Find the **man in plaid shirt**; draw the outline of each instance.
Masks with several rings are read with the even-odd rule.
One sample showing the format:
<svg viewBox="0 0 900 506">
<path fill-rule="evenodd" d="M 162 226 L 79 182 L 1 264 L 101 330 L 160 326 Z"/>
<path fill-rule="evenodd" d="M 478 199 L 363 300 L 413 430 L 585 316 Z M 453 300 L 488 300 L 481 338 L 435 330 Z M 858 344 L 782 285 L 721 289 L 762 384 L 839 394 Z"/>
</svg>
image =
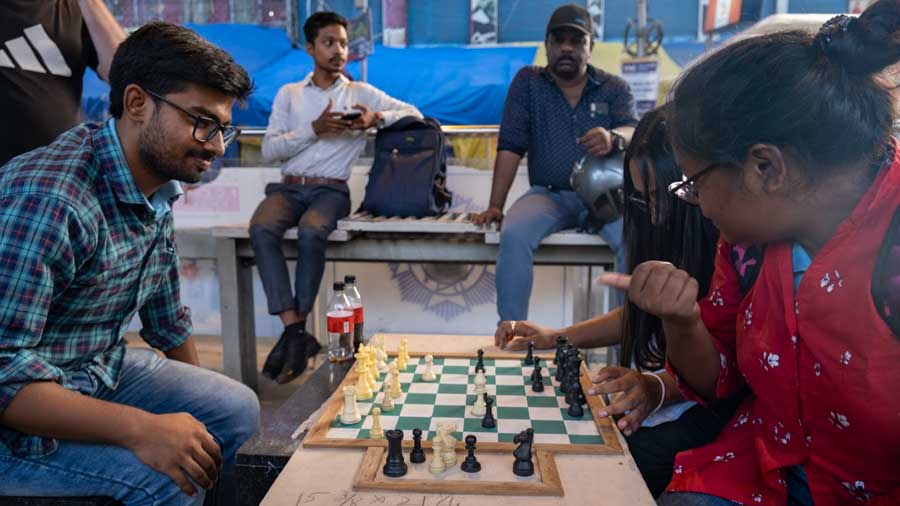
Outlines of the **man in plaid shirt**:
<svg viewBox="0 0 900 506">
<path fill-rule="evenodd" d="M 117 50 L 110 72 L 112 120 L 100 125 L 84 124 L 67 131 L 50 145 L 16 157 L 0 170 L 0 477 L 0 496 L 108 495 L 130 505 L 198 504 L 243 442 L 257 429 L 259 406 L 254 393 L 241 384 L 200 367 L 191 334 L 190 311 L 181 304 L 171 204 L 181 191 L 177 181 L 196 182 L 240 131 L 230 125 L 232 104 L 247 97 L 253 86 L 246 72 L 229 55 L 183 27 L 155 22 L 135 31 Z M 123 336 L 135 313 L 141 317 L 143 340 L 166 355 L 165 359 L 150 349 L 127 349 Z"/>
</svg>

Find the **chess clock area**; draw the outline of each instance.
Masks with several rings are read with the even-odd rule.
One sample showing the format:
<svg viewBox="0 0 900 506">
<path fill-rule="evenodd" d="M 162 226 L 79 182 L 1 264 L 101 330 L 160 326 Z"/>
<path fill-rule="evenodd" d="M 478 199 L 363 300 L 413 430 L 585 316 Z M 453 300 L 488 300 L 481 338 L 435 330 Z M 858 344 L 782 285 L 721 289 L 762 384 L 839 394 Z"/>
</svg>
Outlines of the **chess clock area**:
<svg viewBox="0 0 900 506">
<path fill-rule="evenodd" d="M 605 504 L 654 504 L 612 421 L 595 416 L 604 407 L 600 398 L 585 395 L 591 375 L 576 349 L 561 344 L 559 351 L 505 353 L 492 346 L 492 338 L 479 336 L 379 335 L 359 351 L 355 364 L 333 395 L 309 421 L 309 432 L 261 504 L 267 506 L 306 504 L 381 504 L 480 506 L 515 501 L 517 505 L 597 504 L 598 495 L 610 495 Z"/>
</svg>

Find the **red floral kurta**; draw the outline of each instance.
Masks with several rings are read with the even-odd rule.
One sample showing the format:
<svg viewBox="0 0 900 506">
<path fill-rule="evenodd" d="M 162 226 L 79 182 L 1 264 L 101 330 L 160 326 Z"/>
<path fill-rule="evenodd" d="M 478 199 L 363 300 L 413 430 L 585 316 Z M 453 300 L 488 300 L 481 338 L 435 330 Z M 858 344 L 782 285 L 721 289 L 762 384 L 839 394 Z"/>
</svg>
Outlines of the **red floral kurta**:
<svg viewBox="0 0 900 506">
<path fill-rule="evenodd" d="M 720 353 L 721 367 L 716 397 L 728 397 L 748 385 L 751 392 L 718 438 L 711 444 L 678 454 L 669 490 L 701 492 L 748 504 L 783 506 L 787 503 L 785 472 L 792 466 L 803 465 L 816 506 L 855 504 L 900 504 L 900 340 L 890 330 L 872 303 L 872 277 L 884 238 L 900 202 L 900 157 L 896 155 L 890 168 L 883 172 L 827 244 L 817 253 L 794 295 L 791 243 L 766 245 L 762 266 L 753 266 L 754 259 L 744 259 L 744 249 L 721 242 L 709 295 L 701 301 L 702 317 Z M 747 267 L 759 267 L 758 277 L 745 297 L 738 285 Z M 682 382 L 681 387 L 688 399 L 701 400 Z M 739 261 L 729 258 L 733 248 Z"/>
</svg>

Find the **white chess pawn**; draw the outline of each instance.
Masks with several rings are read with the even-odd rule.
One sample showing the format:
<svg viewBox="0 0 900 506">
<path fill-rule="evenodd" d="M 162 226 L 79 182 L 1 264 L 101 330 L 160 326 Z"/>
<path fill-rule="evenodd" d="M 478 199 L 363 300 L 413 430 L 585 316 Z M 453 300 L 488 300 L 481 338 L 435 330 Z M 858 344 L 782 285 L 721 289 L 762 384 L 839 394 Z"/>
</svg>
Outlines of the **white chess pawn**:
<svg viewBox="0 0 900 506">
<path fill-rule="evenodd" d="M 387 355 L 383 348 L 375 348 L 376 356 L 376 367 L 380 374 L 381 373 L 386 374 L 390 372 L 390 368 L 386 362 Z"/>
<path fill-rule="evenodd" d="M 438 474 L 442 472 L 446 469 L 442 455 L 442 442 L 440 432 L 438 432 L 432 440 L 432 446 L 433 452 L 431 461 L 429 467 L 429 472 L 433 474 Z"/>
<path fill-rule="evenodd" d="M 351 386 L 343 387 L 344 397 L 344 406 L 342 414 L 340 416 L 340 422 L 345 425 L 350 425 L 358 423 L 360 421 L 361 417 L 356 401 L 357 392 L 355 387 Z"/>
<path fill-rule="evenodd" d="M 390 380 L 391 384 L 391 394 L 392 398 L 397 399 L 402 397 L 402 390 L 399 378 L 399 372 L 397 366 L 394 364 L 392 364 L 391 369 L 391 376 Z"/>
<path fill-rule="evenodd" d="M 367 374 L 362 370 L 358 370 L 357 374 L 356 395 L 359 400 L 368 400 L 373 398 L 373 392 L 368 381 Z M 361 365 L 358 361 L 357 365 L 358 369 Z"/>
<path fill-rule="evenodd" d="M 383 388 L 383 395 L 381 404 L 381 408 L 383 412 L 388 412 L 393 410 L 395 406 L 392 395 L 392 389 L 390 381 L 385 381 Z"/>
<path fill-rule="evenodd" d="M 433 369 L 433 356 L 429 354 L 425 358 L 425 369 L 422 375 L 422 380 L 427 382 L 431 382 L 436 380 L 436 376 Z"/>
<path fill-rule="evenodd" d="M 370 439 L 375 439 L 377 440 L 385 438 L 385 434 L 383 429 L 381 425 L 381 409 L 378 407 L 373 407 L 371 411 L 372 422 L 372 426 L 370 430 Z"/>
<path fill-rule="evenodd" d="M 474 403 L 470 411 L 470 415 L 478 417 L 483 417 L 486 413 L 486 405 L 483 393 L 478 393 L 478 389 L 476 387 L 476 398 Z"/>
</svg>

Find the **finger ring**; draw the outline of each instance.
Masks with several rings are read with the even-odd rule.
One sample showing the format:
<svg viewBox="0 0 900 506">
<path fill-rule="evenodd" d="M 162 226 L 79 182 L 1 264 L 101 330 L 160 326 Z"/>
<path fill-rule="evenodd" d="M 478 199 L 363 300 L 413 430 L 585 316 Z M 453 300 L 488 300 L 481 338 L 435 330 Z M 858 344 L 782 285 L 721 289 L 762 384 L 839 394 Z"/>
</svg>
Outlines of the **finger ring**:
<svg viewBox="0 0 900 506">
<path fill-rule="evenodd" d="M 511 331 L 514 332 L 515 330 L 516 325 L 516 321 L 511 321 L 510 323 Z"/>
</svg>

